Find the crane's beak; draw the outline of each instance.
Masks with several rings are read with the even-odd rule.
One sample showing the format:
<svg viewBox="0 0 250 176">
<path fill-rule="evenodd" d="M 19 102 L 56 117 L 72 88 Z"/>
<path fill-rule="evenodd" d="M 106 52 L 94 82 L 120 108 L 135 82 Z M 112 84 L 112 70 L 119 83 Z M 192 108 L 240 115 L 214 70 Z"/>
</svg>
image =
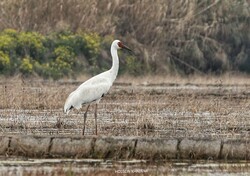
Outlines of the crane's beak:
<svg viewBox="0 0 250 176">
<path fill-rule="evenodd" d="M 122 48 L 127 50 L 133 53 L 133 52 L 130 48 L 123 44 L 122 43 Z"/>
</svg>

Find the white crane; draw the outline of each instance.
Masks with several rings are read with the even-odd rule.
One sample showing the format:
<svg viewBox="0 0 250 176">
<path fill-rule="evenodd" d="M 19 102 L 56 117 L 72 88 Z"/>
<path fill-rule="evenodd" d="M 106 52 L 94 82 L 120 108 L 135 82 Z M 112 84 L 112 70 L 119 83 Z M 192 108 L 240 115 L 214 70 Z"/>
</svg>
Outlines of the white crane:
<svg viewBox="0 0 250 176">
<path fill-rule="evenodd" d="M 96 134 L 97 136 L 97 106 L 102 97 L 108 92 L 114 81 L 115 80 L 118 73 L 119 65 L 119 60 L 117 52 L 118 49 L 126 49 L 130 51 L 132 51 L 120 41 L 118 40 L 114 40 L 111 45 L 112 66 L 109 70 L 99 74 L 91 78 L 84 82 L 74 91 L 69 95 L 65 103 L 64 108 L 64 112 L 68 114 L 71 109 L 73 108 L 80 109 L 83 105 L 87 104 L 88 105 L 86 110 L 84 114 L 84 123 L 83 130 L 82 134 L 84 135 L 85 130 L 85 126 L 87 115 L 87 113 L 91 103 L 95 103 L 95 112 L 94 114 L 95 118 L 95 122 Z"/>
</svg>

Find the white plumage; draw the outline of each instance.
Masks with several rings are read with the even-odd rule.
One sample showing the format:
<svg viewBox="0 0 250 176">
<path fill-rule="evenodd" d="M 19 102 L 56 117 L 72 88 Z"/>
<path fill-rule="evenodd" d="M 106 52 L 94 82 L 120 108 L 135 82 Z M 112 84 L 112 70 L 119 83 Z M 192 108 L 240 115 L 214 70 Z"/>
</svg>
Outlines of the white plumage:
<svg viewBox="0 0 250 176">
<path fill-rule="evenodd" d="M 105 72 L 105 74 L 95 76 L 83 83 L 74 91 L 69 95 L 65 103 L 64 110 L 67 114 L 68 114 L 71 108 L 72 108 L 80 109 L 84 103 L 85 104 L 91 103 L 95 101 L 98 102 L 101 98 L 103 96 L 106 94 L 112 85 L 112 83 L 110 79 L 105 78 L 105 76 L 109 74 L 109 72 Z"/>
<path fill-rule="evenodd" d="M 86 117 L 87 119 L 87 112 L 89 108 L 90 103 L 94 103 L 96 104 L 95 115 L 95 123 L 97 122 L 97 105 L 101 99 L 109 90 L 117 76 L 119 68 L 119 60 L 117 52 L 118 49 L 122 49 L 123 48 L 131 51 L 129 48 L 124 45 L 118 40 L 114 40 L 111 45 L 112 66 L 110 70 L 106 71 L 91 78 L 83 83 L 74 91 L 69 95 L 65 103 L 64 108 L 64 112 L 68 114 L 72 108 L 80 109 L 84 104 L 88 104 L 87 110 L 84 114 L 84 121 L 83 134 L 84 136 Z M 94 125 L 96 125 L 96 135 L 97 133 L 97 124 Z"/>
</svg>

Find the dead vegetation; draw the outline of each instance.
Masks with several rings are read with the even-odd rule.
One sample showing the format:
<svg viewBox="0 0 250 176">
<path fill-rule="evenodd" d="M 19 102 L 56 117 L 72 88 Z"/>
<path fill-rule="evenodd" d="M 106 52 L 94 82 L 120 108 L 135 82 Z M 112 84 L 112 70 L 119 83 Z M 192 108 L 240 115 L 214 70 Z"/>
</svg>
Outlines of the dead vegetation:
<svg viewBox="0 0 250 176">
<path fill-rule="evenodd" d="M 146 85 L 143 80 L 151 78 L 144 78 L 136 84 L 122 84 L 116 83 L 108 95 L 103 99 L 99 105 L 98 124 L 99 131 L 101 135 L 122 136 L 148 136 L 169 137 L 173 138 L 177 137 L 218 138 L 249 138 L 250 123 L 248 119 L 250 111 L 248 110 L 250 105 L 249 96 L 250 94 L 249 89 L 250 85 L 244 76 L 241 81 L 237 77 L 229 79 L 211 78 L 210 81 L 201 82 L 198 77 L 193 79 L 194 83 L 176 78 L 174 84 L 168 81 L 174 78 L 165 79 L 165 82 L 150 84 L 149 81 Z M 18 133 L 27 134 L 64 135 L 81 134 L 83 122 L 83 111 L 72 111 L 68 117 L 63 112 L 63 107 L 66 97 L 79 83 L 64 81 L 53 82 L 40 80 L 22 80 L 17 78 L 6 80 L 2 80 L 0 87 L 0 103 L 1 119 L 0 132 L 4 134 L 14 134 Z M 93 110 L 91 109 L 88 117 L 86 127 L 88 135 L 92 135 L 94 124 Z M 126 81 L 135 79 L 127 77 Z"/>
<path fill-rule="evenodd" d="M 146 73 L 211 73 L 221 73 L 232 70 L 237 71 L 249 72 L 249 23 L 250 10 L 248 0 L 234 0 L 224 1 L 220 0 L 188 1 L 183 0 L 177 1 L 170 1 L 160 0 L 152 1 L 148 0 L 142 1 L 123 1 L 119 0 L 113 1 L 105 0 L 101 1 L 89 0 L 39 0 L 35 1 L 29 0 L 2 0 L 0 6 L 0 29 L 11 28 L 23 31 L 37 31 L 43 33 L 48 33 L 62 30 L 95 32 L 103 36 L 112 36 L 127 41 L 131 47 L 133 47 L 142 66 L 139 72 Z"/>
</svg>

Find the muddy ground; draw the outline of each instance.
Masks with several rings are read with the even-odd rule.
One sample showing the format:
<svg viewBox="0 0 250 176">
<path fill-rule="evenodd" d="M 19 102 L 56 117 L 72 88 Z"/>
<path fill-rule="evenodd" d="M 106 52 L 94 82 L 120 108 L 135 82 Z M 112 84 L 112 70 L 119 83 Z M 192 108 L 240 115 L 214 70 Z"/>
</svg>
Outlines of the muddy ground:
<svg viewBox="0 0 250 176">
<path fill-rule="evenodd" d="M 239 81 L 237 85 L 237 80 L 232 83 L 224 82 L 218 79 L 218 81 L 197 83 L 192 81 L 186 82 L 167 82 L 157 83 L 143 82 L 136 84 L 125 81 L 117 81 L 109 92 L 102 100 L 98 106 L 98 131 L 100 136 L 122 136 L 155 137 L 172 139 L 181 138 L 221 139 L 224 140 L 237 139 L 250 140 L 250 112 L 249 108 L 250 104 L 250 84 Z M 69 93 L 75 89 L 81 82 L 77 81 L 54 81 L 9 79 L 5 79 L 0 82 L 0 133 L 2 136 L 6 135 L 32 135 L 55 136 L 76 136 L 81 135 L 83 123 L 83 114 L 86 107 L 83 107 L 81 111 L 73 110 L 68 116 L 63 113 L 63 109 L 64 103 Z M 76 175 L 80 173 L 95 174 L 117 175 L 120 172 L 135 172 L 139 169 L 141 175 L 178 174 L 183 175 L 207 173 L 217 173 L 220 175 L 225 175 L 229 172 L 233 175 L 238 173 L 245 174 L 249 171 L 249 167 L 248 163 L 240 163 L 234 164 L 221 162 L 217 163 L 207 161 L 195 163 L 194 161 L 182 162 L 166 162 L 160 165 L 153 163 L 147 165 L 143 162 L 139 161 L 139 165 L 135 164 L 129 165 L 125 164 L 120 165 L 111 161 L 111 165 L 105 161 L 96 161 L 90 164 L 85 161 L 58 161 L 43 161 L 31 161 L 27 158 L 21 158 L 19 163 L 16 157 L 13 164 L 7 162 L 12 159 L 5 156 L 1 161 L 0 166 L 0 173 L 24 173 L 30 169 L 30 173 L 38 173 L 35 175 L 48 175 L 48 172 L 55 171 L 62 175 Z M 94 106 L 92 106 L 88 115 L 86 127 L 86 135 L 90 136 L 94 134 Z M 102 169 L 96 171 L 97 167 Z M 22 162 L 27 160 L 28 163 Z M 64 170 L 61 168 L 69 168 Z M 141 172 L 151 171 L 146 173 Z"/>
<path fill-rule="evenodd" d="M 220 83 L 218 84 L 160 84 L 132 85 L 134 84 L 116 82 L 108 94 L 103 98 L 98 106 L 98 129 L 99 135 L 110 136 L 145 136 L 175 138 L 183 137 L 232 139 L 239 138 L 248 139 L 250 135 L 250 122 L 249 118 L 250 112 L 250 85 L 245 84 L 233 85 Z M 86 107 L 83 107 L 80 111 L 76 110 L 71 111 L 68 116 L 63 113 L 63 108 L 65 100 L 68 94 L 75 89 L 81 82 L 24 81 L 6 81 L 0 83 L 0 134 L 24 134 L 47 135 L 80 135 L 83 127 L 83 114 Z M 91 106 L 88 116 L 86 126 L 86 135 L 92 135 L 95 133 L 94 128 L 94 106 Z"/>
</svg>

